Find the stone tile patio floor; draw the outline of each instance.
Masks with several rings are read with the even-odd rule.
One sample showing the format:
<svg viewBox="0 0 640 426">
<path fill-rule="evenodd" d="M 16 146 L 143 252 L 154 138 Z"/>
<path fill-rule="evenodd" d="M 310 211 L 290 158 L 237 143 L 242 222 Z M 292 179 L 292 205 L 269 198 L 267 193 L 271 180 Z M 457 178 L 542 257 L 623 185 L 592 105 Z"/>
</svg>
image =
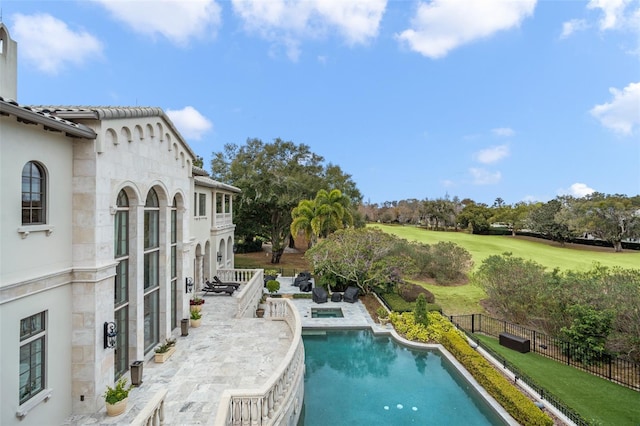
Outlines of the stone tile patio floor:
<svg viewBox="0 0 640 426">
<path fill-rule="evenodd" d="M 165 402 L 165 425 L 213 425 L 222 392 L 227 389 L 254 388 L 266 382 L 273 368 L 277 366 L 288 350 L 293 336 L 285 322 L 250 318 L 234 319 L 235 304 L 232 297 L 224 295 L 206 295 L 204 299 L 202 325 L 198 328 L 189 328 L 189 336 L 177 336 L 176 352 L 165 363 L 157 364 L 152 360 L 143 362 L 143 384 L 131 391 L 127 411 L 119 417 L 107 417 L 105 409 L 93 415 L 74 415 L 67 419 L 65 425 L 104 425 L 129 424 L 149 400 L 159 391 L 166 388 L 168 392 Z M 310 299 L 291 299 L 301 314 L 303 329 L 324 328 L 364 328 L 385 329 L 372 320 L 362 303 L 331 302 L 316 304 Z M 311 306 L 324 308 L 339 307 L 343 310 L 344 318 L 311 318 L 310 310 Z M 293 278 L 279 278 L 281 284 L 280 294 L 300 293 L 298 287 L 292 286 Z"/>
</svg>

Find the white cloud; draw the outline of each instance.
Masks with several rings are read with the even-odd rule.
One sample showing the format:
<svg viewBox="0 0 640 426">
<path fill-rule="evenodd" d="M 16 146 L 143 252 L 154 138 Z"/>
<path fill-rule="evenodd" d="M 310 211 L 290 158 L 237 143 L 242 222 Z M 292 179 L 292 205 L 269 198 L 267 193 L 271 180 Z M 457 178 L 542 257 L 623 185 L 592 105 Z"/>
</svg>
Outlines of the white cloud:
<svg viewBox="0 0 640 426">
<path fill-rule="evenodd" d="M 568 37 L 577 31 L 581 31 L 587 29 L 589 25 L 586 20 L 580 19 L 574 19 L 564 22 L 563 25 L 562 32 L 560 38 L 564 38 Z"/>
<path fill-rule="evenodd" d="M 501 160 L 509 155 L 509 148 L 507 144 L 503 145 L 495 146 L 481 150 L 474 154 L 475 160 L 483 164 L 490 164 L 495 163 Z"/>
<path fill-rule="evenodd" d="M 411 22 L 412 27 L 395 36 L 411 49 L 425 56 L 435 59 L 446 56 L 451 50 L 475 40 L 488 37 L 499 31 L 518 27 L 525 18 L 532 15 L 536 4 L 536 0 L 505 1 L 501 0 L 484 0 L 480 1 L 458 0 L 434 0 L 428 3 L 421 2 L 418 6 L 417 11 Z"/>
<path fill-rule="evenodd" d="M 141 0 L 116 1 L 112 0 L 97 0 L 103 7 L 110 11 L 114 17 L 128 25 L 133 31 L 150 36 L 160 35 L 177 45 L 186 45 L 191 38 L 204 36 L 209 32 L 214 35 L 221 22 L 221 7 L 213 0 L 191 0 L 187 1 L 165 0 L 156 0 L 152 2 Z"/>
<path fill-rule="evenodd" d="M 590 111 L 593 116 L 599 120 L 602 125 L 619 133 L 626 135 L 631 135 L 637 127 L 640 127 L 640 82 L 636 83 L 631 83 L 621 91 L 615 88 L 609 89 L 614 98 L 610 102 L 594 106 Z"/>
<path fill-rule="evenodd" d="M 569 189 L 562 189 L 558 191 L 558 195 L 569 195 L 581 198 L 596 191 L 583 183 L 575 183 L 571 185 Z"/>
<path fill-rule="evenodd" d="M 599 22 L 599 27 L 602 31 L 613 29 L 619 29 L 627 25 L 629 20 L 633 15 L 633 10 L 626 9 L 628 8 L 626 7 L 634 2 L 631 0 L 590 0 L 587 6 L 588 9 L 599 9 L 602 11 L 603 15 Z"/>
<path fill-rule="evenodd" d="M 478 185 L 485 185 L 494 184 L 498 183 L 501 179 L 501 174 L 499 171 L 491 172 L 481 168 L 470 168 L 469 171 L 473 178 L 473 184 Z"/>
<path fill-rule="evenodd" d="M 187 106 L 181 110 L 173 110 L 167 109 L 166 113 L 181 133 L 186 139 L 196 140 L 200 140 L 203 134 L 208 131 L 213 127 L 212 123 L 191 106 Z"/>
<path fill-rule="evenodd" d="M 505 137 L 510 137 L 514 135 L 515 135 L 515 131 L 513 129 L 506 127 L 508 128 L 496 128 L 492 129 L 492 131 L 495 135 Z"/>
<path fill-rule="evenodd" d="M 20 42 L 20 55 L 28 62 L 43 72 L 54 74 L 62 70 L 69 64 L 80 65 L 92 58 L 102 57 L 103 44 L 94 36 L 83 30 L 75 31 L 69 28 L 66 23 L 48 14 L 36 14 L 32 15 L 12 14 L 14 38 Z"/>
<path fill-rule="evenodd" d="M 387 0 L 312 0 L 304 1 L 282 0 L 232 0 L 233 6 L 235 12 L 244 23 L 245 28 L 250 32 L 254 32 L 271 42 L 284 46 L 290 59 L 297 60 L 300 54 L 300 45 L 303 39 L 312 39 L 324 37 L 328 32 L 336 32 L 341 35 L 348 45 L 364 44 L 377 36 L 381 19 L 386 8 Z"/>
</svg>

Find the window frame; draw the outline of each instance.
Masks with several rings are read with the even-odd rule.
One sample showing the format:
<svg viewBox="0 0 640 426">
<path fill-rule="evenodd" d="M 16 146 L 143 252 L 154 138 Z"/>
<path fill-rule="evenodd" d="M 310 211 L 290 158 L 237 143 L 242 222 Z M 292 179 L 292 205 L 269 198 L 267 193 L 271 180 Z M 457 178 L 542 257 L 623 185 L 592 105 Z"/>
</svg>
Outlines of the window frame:
<svg viewBox="0 0 640 426">
<path fill-rule="evenodd" d="M 47 207 L 48 201 L 47 191 L 48 179 L 45 167 L 40 163 L 36 161 L 29 161 L 22 167 L 21 182 L 21 222 L 22 226 L 41 226 L 47 224 L 47 217 L 48 211 Z M 39 196 L 41 205 L 38 208 L 33 206 L 35 196 Z M 40 211 L 40 220 L 33 220 L 33 215 L 34 211 Z M 34 191 L 34 181 L 38 182 L 38 191 Z M 34 169 L 37 170 L 40 176 L 36 177 L 33 173 Z M 28 220 L 25 222 L 25 212 L 28 212 Z M 25 183 L 29 184 L 26 192 L 25 190 Z M 25 202 L 29 203 L 25 208 Z M 25 196 L 29 199 L 25 201 Z M 24 174 L 26 170 L 28 174 Z"/>
<path fill-rule="evenodd" d="M 24 406 L 33 400 L 40 394 L 46 390 L 47 380 L 47 311 L 43 311 L 36 314 L 31 315 L 20 320 L 20 365 L 18 371 L 19 380 L 18 399 L 20 406 Z M 28 371 L 22 372 L 23 348 L 29 347 L 29 366 Z M 35 380 L 36 384 L 39 379 L 39 384 L 35 390 L 30 390 L 26 394 L 23 388 L 31 387 Z M 29 384 L 22 385 L 22 377 L 27 372 L 29 377 Z M 33 360 L 34 348 L 38 358 L 39 364 L 32 365 Z M 32 324 L 29 328 L 29 334 L 22 334 L 28 321 Z M 34 321 L 39 319 L 40 325 L 38 329 L 33 328 Z M 31 379 L 35 371 L 36 379 Z M 37 345 L 39 343 L 39 351 Z"/>
</svg>

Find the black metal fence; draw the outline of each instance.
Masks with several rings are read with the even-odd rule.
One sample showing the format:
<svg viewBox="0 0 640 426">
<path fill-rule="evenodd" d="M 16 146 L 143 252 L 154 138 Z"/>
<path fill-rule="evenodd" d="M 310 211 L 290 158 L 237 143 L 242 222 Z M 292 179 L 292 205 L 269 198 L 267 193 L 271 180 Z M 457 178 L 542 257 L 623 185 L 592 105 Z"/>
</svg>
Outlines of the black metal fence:
<svg viewBox="0 0 640 426">
<path fill-rule="evenodd" d="M 640 391 L 640 364 L 614 357 L 608 354 L 589 350 L 583 347 L 561 340 L 522 326 L 505 321 L 496 319 L 482 314 L 473 314 L 469 315 L 449 316 L 451 322 L 461 329 L 472 334 L 477 332 L 498 338 L 500 333 L 505 332 L 531 340 L 531 351 L 582 370 L 636 390 Z"/>
</svg>

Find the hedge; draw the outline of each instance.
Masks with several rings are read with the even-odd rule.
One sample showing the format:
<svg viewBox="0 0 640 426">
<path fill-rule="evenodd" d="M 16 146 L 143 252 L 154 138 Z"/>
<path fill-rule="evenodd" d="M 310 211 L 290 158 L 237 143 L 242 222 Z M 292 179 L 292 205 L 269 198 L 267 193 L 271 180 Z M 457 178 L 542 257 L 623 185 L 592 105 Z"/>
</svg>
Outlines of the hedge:
<svg viewBox="0 0 640 426">
<path fill-rule="evenodd" d="M 441 315 L 436 312 L 429 312 L 429 326 L 425 327 L 414 322 L 413 314 L 408 313 L 400 314 L 392 312 L 390 316 L 391 321 L 397 331 L 408 339 L 423 342 L 437 342 L 441 344 L 460 362 L 486 391 L 519 423 L 534 426 L 553 426 L 553 420 L 539 408 L 508 380 L 500 373 L 479 353 L 469 346 L 463 334 Z"/>
</svg>

